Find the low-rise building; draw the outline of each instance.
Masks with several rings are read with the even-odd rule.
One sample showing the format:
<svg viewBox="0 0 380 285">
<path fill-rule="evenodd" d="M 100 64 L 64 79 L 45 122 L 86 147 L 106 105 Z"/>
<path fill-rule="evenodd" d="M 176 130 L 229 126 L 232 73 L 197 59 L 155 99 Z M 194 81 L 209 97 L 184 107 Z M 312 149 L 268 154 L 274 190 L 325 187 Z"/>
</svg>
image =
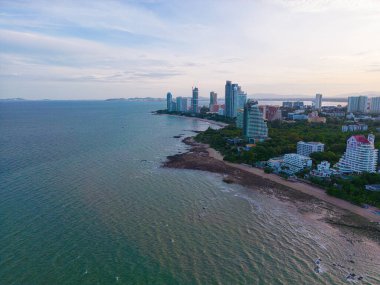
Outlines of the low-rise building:
<svg viewBox="0 0 380 285">
<path fill-rule="evenodd" d="M 308 118 L 308 116 L 304 114 L 288 113 L 288 119 L 295 120 L 307 120 Z"/>
<path fill-rule="evenodd" d="M 323 152 L 324 150 L 324 144 L 320 142 L 309 142 L 299 141 L 297 144 L 297 154 L 303 155 L 306 156 L 310 156 L 311 153 L 316 152 Z"/>
<path fill-rule="evenodd" d="M 308 116 L 308 122 L 311 123 L 326 123 L 326 118 L 324 117 L 319 117 L 318 112 L 316 111 L 311 112 Z"/>
<path fill-rule="evenodd" d="M 267 166 L 271 168 L 276 172 L 280 172 L 281 170 L 281 166 L 283 163 L 283 157 L 274 157 L 276 158 L 272 158 L 267 161 Z"/>
<path fill-rule="evenodd" d="M 336 173 L 336 170 L 330 168 L 330 163 L 327 161 L 322 161 L 321 163 L 317 165 L 317 168 L 311 171 L 310 174 L 311 175 L 316 177 L 325 178 L 330 177 L 331 175 Z"/>
<path fill-rule="evenodd" d="M 363 131 L 367 131 L 368 129 L 368 125 L 364 124 L 353 124 L 349 125 L 343 125 L 342 128 L 342 132 L 348 132 Z"/>
<path fill-rule="evenodd" d="M 312 161 L 310 157 L 309 157 L 294 153 L 284 154 L 283 162 L 281 166 L 283 172 L 288 173 L 286 174 L 292 175 L 305 169 L 306 168 L 311 168 L 312 165 Z"/>
<path fill-rule="evenodd" d="M 367 191 L 380 192 L 380 184 L 372 184 L 368 185 L 365 185 L 365 188 Z"/>
</svg>

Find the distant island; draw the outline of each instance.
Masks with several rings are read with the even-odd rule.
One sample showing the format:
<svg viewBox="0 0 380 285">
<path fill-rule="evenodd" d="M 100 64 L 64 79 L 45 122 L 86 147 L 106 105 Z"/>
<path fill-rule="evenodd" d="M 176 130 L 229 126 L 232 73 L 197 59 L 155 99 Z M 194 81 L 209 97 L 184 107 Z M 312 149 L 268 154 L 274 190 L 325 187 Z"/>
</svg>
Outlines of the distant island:
<svg viewBox="0 0 380 285">
<path fill-rule="evenodd" d="M 132 98 L 111 98 L 104 100 L 107 101 L 139 101 L 148 102 L 165 101 L 165 99 L 161 98 L 157 98 L 147 97 L 141 98 L 136 97 Z"/>
<path fill-rule="evenodd" d="M 3 99 L 0 99 L 0 101 L 26 101 L 26 99 L 20 98 L 7 98 Z"/>
</svg>

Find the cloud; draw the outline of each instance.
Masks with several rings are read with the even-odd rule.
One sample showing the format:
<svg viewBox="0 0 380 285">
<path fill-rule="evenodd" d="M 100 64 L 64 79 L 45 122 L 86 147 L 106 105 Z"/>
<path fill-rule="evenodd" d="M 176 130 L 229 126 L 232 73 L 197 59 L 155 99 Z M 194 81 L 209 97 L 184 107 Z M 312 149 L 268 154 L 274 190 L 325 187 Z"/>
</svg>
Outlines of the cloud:
<svg viewBox="0 0 380 285">
<path fill-rule="evenodd" d="M 166 89 L 188 92 L 190 86 L 197 84 L 204 90 L 214 90 L 222 94 L 224 80 L 229 79 L 240 83 L 248 92 L 293 93 L 314 93 L 320 84 L 333 92 L 343 93 L 350 91 L 342 87 L 345 81 L 372 89 L 380 88 L 375 76 L 378 68 L 369 65 L 380 60 L 380 38 L 373 35 L 380 34 L 380 2 L 375 0 L 319 0 L 217 1 L 79 1 L 34 1 L 0 1 L 0 36 L 0 84 L 10 81 L 29 85 L 31 80 L 38 82 L 56 82 L 57 88 L 66 88 L 70 82 L 76 84 L 85 83 L 91 95 L 91 88 L 87 83 L 103 83 L 122 93 L 121 83 L 131 88 L 150 88 L 158 93 L 148 95 L 160 96 L 159 92 Z M 298 86 L 300 90 L 286 90 Z M 145 83 L 133 86 L 133 82 Z"/>
</svg>

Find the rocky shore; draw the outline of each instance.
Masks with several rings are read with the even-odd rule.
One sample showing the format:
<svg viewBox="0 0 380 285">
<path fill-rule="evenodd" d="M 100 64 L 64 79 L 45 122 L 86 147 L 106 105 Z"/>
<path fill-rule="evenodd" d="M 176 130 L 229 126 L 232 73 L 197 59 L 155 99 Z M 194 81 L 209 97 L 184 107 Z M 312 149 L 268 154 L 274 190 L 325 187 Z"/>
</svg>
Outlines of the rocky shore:
<svg viewBox="0 0 380 285">
<path fill-rule="evenodd" d="M 340 230 L 348 241 L 352 243 L 357 242 L 361 242 L 363 237 L 370 238 L 380 245 L 380 226 L 378 222 L 372 222 L 365 218 L 350 211 L 317 198 L 301 191 L 292 188 L 275 181 L 265 178 L 225 162 L 210 155 L 210 150 L 207 145 L 195 142 L 191 136 L 181 140 L 191 147 L 188 152 L 167 157 L 167 161 L 162 165 L 167 168 L 188 169 L 206 171 L 217 173 L 223 175 L 223 181 L 227 183 L 236 183 L 251 189 L 254 191 L 259 191 L 280 200 L 295 204 L 298 210 L 305 218 L 320 222 L 324 222 Z"/>
</svg>

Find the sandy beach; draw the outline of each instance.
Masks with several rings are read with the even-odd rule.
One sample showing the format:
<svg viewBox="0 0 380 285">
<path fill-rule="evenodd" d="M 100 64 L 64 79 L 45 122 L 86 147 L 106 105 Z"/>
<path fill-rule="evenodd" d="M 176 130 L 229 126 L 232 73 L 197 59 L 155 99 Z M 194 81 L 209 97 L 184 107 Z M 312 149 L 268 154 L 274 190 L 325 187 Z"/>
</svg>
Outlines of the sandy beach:
<svg viewBox="0 0 380 285">
<path fill-rule="evenodd" d="M 299 212 L 307 219 L 312 219 L 319 222 L 324 222 L 343 231 L 370 238 L 380 244 L 380 216 L 373 213 L 376 208 L 372 207 L 368 209 L 361 208 L 346 201 L 327 195 L 323 189 L 301 182 L 294 182 L 288 181 L 274 174 L 266 174 L 263 170 L 246 165 L 230 163 L 223 161 L 222 155 L 207 145 L 195 142 L 192 137 L 184 138 L 183 142 L 192 147 L 188 152 L 169 156 L 167 161 L 164 163 L 164 167 L 207 171 L 217 173 L 223 175 L 223 181 L 227 183 L 236 183 L 256 191 L 260 191 L 277 199 L 295 204 Z"/>
</svg>

